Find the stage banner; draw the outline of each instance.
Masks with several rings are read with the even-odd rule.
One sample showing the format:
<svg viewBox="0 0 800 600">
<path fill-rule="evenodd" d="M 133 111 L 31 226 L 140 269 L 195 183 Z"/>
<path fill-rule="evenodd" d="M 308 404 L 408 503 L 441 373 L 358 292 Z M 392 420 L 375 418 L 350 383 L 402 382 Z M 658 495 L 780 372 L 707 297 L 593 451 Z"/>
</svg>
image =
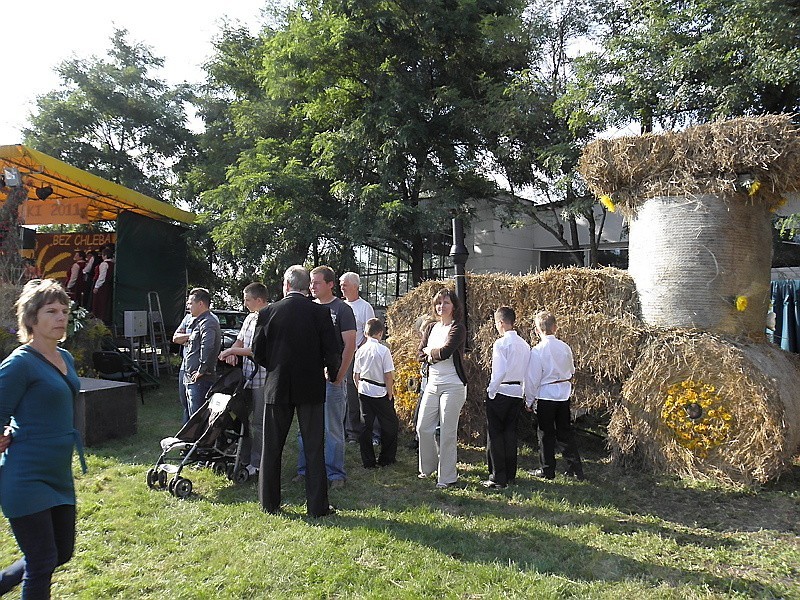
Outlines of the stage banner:
<svg viewBox="0 0 800 600">
<path fill-rule="evenodd" d="M 86 198 L 74 198 L 70 199 L 48 199 L 43 201 L 33 200 L 27 200 L 20 205 L 19 215 L 22 222 L 27 225 L 74 224 L 84 224 L 89 223 L 87 216 L 87 210 L 90 200 Z"/>
<path fill-rule="evenodd" d="M 116 244 L 116 232 L 102 232 L 100 233 L 67 233 L 63 234 L 47 233 L 36 233 L 35 262 L 45 278 L 53 278 L 65 284 L 70 267 L 73 263 L 72 257 L 75 251 L 80 250 L 87 252 L 91 250 L 100 251 L 105 244 Z"/>
</svg>

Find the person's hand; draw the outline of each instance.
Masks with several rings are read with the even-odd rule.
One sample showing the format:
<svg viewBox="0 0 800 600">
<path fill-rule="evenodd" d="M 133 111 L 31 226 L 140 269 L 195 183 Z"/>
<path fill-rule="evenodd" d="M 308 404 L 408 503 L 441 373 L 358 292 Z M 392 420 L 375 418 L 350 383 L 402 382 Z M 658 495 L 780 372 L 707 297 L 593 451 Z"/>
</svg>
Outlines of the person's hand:
<svg viewBox="0 0 800 600">
<path fill-rule="evenodd" d="M 224 359 L 224 360 L 227 364 L 232 366 L 236 366 L 237 362 L 237 356 L 233 354 L 228 354 Z M 222 355 L 219 356 L 222 358 Z"/>
<path fill-rule="evenodd" d="M 0 438 L 0 453 L 4 452 L 9 446 L 12 440 L 12 430 L 10 426 L 6 426 L 3 431 L 3 435 Z"/>
<path fill-rule="evenodd" d="M 191 374 L 190 379 L 191 383 L 196 383 L 202 376 L 202 374 L 198 371 Z"/>
</svg>

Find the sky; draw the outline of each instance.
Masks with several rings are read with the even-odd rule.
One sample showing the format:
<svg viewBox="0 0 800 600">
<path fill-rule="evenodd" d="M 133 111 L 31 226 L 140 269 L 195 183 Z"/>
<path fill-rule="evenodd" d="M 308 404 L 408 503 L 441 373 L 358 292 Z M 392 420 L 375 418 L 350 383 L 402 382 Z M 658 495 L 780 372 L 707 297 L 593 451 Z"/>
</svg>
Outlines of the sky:
<svg viewBox="0 0 800 600">
<path fill-rule="evenodd" d="M 173 85 L 181 82 L 198 83 L 203 80 L 202 64 L 213 52 L 211 42 L 220 30 L 225 19 L 248 26 L 254 32 L 258 31 L 262 22 L 261 11 L 267 0 L 138 0 L 134 1 L 124 0 L 40 0 L 31 4 L 19 1 L 5 2 L 0 10 L 0 54 L 2 61 L 0 68 L 0 145 L 22 143 L 22 130 L 35 106 L 37 96 L 58 88 L 60 82 L 53 68 L 70 57 L 87 58 L 92 56 L 105 57 L 114 27 L 128 29 L 128 42 L 149 45 L 155 55 L 165 59 L 164 69 L 157 75 Z"/>
</svg>

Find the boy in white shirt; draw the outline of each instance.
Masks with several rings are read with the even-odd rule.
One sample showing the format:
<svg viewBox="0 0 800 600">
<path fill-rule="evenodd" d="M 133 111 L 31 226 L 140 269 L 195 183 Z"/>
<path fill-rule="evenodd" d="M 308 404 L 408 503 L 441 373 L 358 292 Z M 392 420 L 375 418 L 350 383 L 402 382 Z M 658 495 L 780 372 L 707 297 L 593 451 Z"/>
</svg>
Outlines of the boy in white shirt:
<svg viewBox="0 0 800 600">
<path fill-rule="evenodd" d="M 500 338 L 494 342 L 492 354 L 492 370 L 485 403 L 487 422 L 487 456 L 489 472 L 489 479 L 481 483 L 485 487 L 491 489 L 502 489 L 515 482 L 517 467 L 517 425 L 523 404 L 523 385 L 527 370 L 530 353 L 530 347 L 517 333 L 514 328 L 516 317 L 514 310 L 506 305 L 496 309 L 494 316 L 495 326 Z"/>
<path fill-rule="evenodd" d="M 535 411 L 537 416 L 539 447 L 541 468 L 528 472 L 529 474 L 551 480 L 555 477 L 555 448 L 556 440 L 562 447 L 562 455 L 568 464 L 565 476 L 585 479 L 571 424 L 570 404 L 569 400 L 572 389 L 571 380 L 575 372 L 572 350 L 567 344 L 555 337 L 557 329 L 555 316 L 544 310 L 535 316 L 536 331 L 541 341 L 531 349 L 525 388 L 526 407 L 528 411 Z"/>
<path fill-rule="evenodd" d="M 363 421 L 358 439 L 363 466 L 368 469 L 393 464 L 396 460 L 399 421 L 393 403 L 394 364 L 389 349 L 379 342 L 384 332 L 383 323 L 377 318 L 367 320 L 365 328 L 366 337 L 365 342 L 357 351 L 354 359 L 353 378 L 358 389 Z M 376 417 L 381 429 L 381 449 L 380 456 L 376 462 L 374 447 L 372 443 L 372 430 Z"/>
</svg>

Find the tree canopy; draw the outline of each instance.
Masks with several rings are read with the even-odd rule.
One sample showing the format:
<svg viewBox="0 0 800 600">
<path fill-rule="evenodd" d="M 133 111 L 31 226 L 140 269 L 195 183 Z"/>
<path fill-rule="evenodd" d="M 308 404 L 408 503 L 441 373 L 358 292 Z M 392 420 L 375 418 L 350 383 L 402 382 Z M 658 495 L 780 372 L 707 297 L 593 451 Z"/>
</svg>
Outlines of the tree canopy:
<svg viewBox="0 0 800 600">
<path fill-rule="evenodd" d="M 126 29 L 115 29 L 107 58 L 67 59 L 55 69 L 61 79 L 61 87 L 39 97 L 28 128 L 24 130 L 25 142 L 39 150 L 105 178 L 150 196 L 166 200 L 171 199 L 171 190 L 176 181 L 175 173 L 191 155 L 193 136 L 187 128 L 187 120 L 184 104 L 192 98 L 186 86 L 170 87 L 152 73 L 164 64 L 146 45 L 128 42 Z"/>
</svg>

